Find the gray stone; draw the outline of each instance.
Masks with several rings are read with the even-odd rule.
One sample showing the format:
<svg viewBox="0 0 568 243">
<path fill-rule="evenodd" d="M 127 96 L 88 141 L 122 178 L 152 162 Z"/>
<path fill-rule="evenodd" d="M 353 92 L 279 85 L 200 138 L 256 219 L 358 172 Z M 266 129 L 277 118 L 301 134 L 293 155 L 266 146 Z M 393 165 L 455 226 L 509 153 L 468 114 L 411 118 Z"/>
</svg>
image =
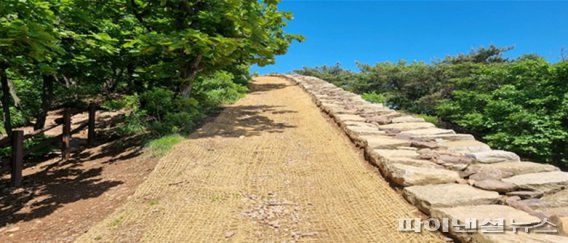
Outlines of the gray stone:
<svg viewBox="0 0 568 243">
<path fill-rule="evenodd" d="M 523 161 L 524 162 L 505 162 L 490 164 L 472 164 L 469 169 L 476 172 L 486 170 L 490 171 L 494 170 L 498 170 L 511 175 L 510 176 L 516 175 L 532 173 L 544 172 L 559 171 L 558 168 L 551 165 L 531 162 L 527 162 Z M 503 178 L 509 176 L 504 176 Z"/>
<path fill-rule="evenodd" d="M 407 139 L 411 139 L 414 141 L 430 142 L 435 141 L 433 142 L 455 141 L 460 141 L 475 140 L 475 139 L 472 135 L 468 134 L 432 134 L 434 135 L 428 134 L 419 134 L 413 133 L 409 132 L 401 132 L 401 133 L 397 135 L 397 137 Z"/>
<path fill-rule="evenodd" d="M 477 205 L 473 206 L 462 206 L 450 208 L 433 208 L 432 211 L 431 217 L 440 219 L 447 218 L 451 220 L 456 220 L 462 223 L 469 219 L 475 219 L 479 222 L 485 220 L 489 220 L 501 218 L 505 219 L 504 226 L 505 230 L 511 230 L 512 228 L 510 223 L 512 219 L 516 224 L 523 225 L 532 225 L 541 222 L 539 218 L 531 215 L 523 211 L 515 209 L 514 208 L 502 205 Z M 456 231 L 453 227 L 450 227 L 449 233 L 463 242 L 471 242 L 472 236 L 475 233 L 470 234 Z"/>
<path fill-rule="evenodd" d="M 422 129 L 418 129 L 406 130 L 397 135 L 400 138 L 410 139 L 417 138 L 424 136 L 448 135 L 452 135 L 456 133 L 452 130 L 436 128 L 437 127 L 427 127 Z"/>
<path fill-rule="evenodd" d="M 555 216 L 551 217 L 551 221 L 558 226 L 557 227 L 557 228 L 560 234 L 564 236 L 568 236 L 568 215 L 563 215 L 565 216 Z M 567 239 L 566 237 L 565 242 L 568 242 L 568 238 Z"/>
<path fill-rule="evenodd" d="M 501 180 L 499 179 L 510 177 L 514 175 L 510 172 L 496 169 L 486 168 L 475 171 L 473 169 L 469 168 L 468 169 L 468 170 L 473 172 L 473 174 L 469 176 L 469 179 L 480 181 L 485 180 L 491 179 L 496 180 Z"/>
<path fill-rule="evenodd" d="M 378 129 L 385 130 L 391 130 L 406 131 L 422 129 L 427 128 L 434 128 L 435 126 L 434 124 L 425 122 L 409 122 L 405 123 L 396 123 L 384 125 L 380 125 Z"/>
<path fill-rule="evenodd" d="M 496 203 L 500 197 L 497 192 L 487 191 L 475 188 L 468 185 L 458 184 L 452 184 L 429 185 L 405 187 L 403 196 L 411 203 L 416 206 L 425 213 L 430 213 L 431 208 L 455 207 L 459 206 L 491 204 Z"/>
<path fill-rule="evenodd" d="M 394 123 L 403 123 L 414 122 L 412 123 L 420 122 L 424 122 L 426 121 L 422 118 L 419 118 L 411 116 L 400 116 L 402 117 L 397 117 L 392 119 L 391 122 Z"/>
<path fill-rule="evenodd" d="M 466 153 L 477 152 L 488 151 L 492 149 L 486 144 L 475 140 L 466 140 L 464 141 L 448 141 L 439 143 L 439 145 L 440 149 L 444 149 L 449 151 L 450 152 Z"/>
<path fill-rule="evenodd" d="M 508 151 L 498 150 L 490 150 L 492 151 L 487 151 L 477 152 L 466 154 L 470 157 L 479 163 L 489 163 L 510 162 L 520 162 L 520 157 L 514 153 Z"/>
<path fill-rule="evenodd" d="M 419 155 L 416 151 L 408 150 L 388 149 L 374 149 L 368 152 L 373 156 L 375 156 L 388 159 L 399 158 L 410 158 L 417 159 L 418 155 Z"/>
<path fill-rule="evenodd" d="M 488 180 L 476 181 L 474 182 L 474 186 L 481 189 L 499 192 L 503 193 L 508 192 L 510 192 L 516 189 L 516 185 L 515 185 L 511 183 L 507 183 L 499 180 L 491 179 L 486 179 Z"/>
<path fill-rule="evenodd" d="M 348 126 L 344 128 L 344 130 L 347 134 L 358 146 L 363 147 L 365 146 L 366 142 L 365 136 L 381 135 L 385 135 L 383 131 L 379 131 L 375 126 L 375 128 L 366 126 Z"/>
<path fill-rule="evenodd" d="M 528 199 L 537 198 L 541 198 L 544 194 L 543 192 L 535 191 L 513 191 L 511 192 L 507 192 L 506 195 L 509 196 L 517 196 L 521 198 L 522 199 Z"/>
<path fill-rule="evenodd" d="M 515 209 L 511 207 L 503 205 L 470 205 L 466 206 L 462 206 L 447 208 L 440 208 L 436 207 L 431 210 L 431 216 L 437 218 L 443 218 L 456 219 L 460 222 L 465 222 L 469 218 L 478 219 L 476 220 L 503 218 L 506 221 L 505 226 L 506 229 L 512 229 L 510 223 L 512 219 L 515 224 L 524 225 L 532 225 L 541 222 L 539 218 L 531 215 L 523 211 Z"/>
<path fill-rule="evenodd" d="M 338 115 L 334 115 L 334 116 L 338 122 L 349 121 L 365 122 L 365 118 L 362 117 L 357 115 L 343 114 L 336 114 Z"/>
<path fill-rule="evenodd" d="M 434 149 L 439 147 L 439 146 L 436 142 L 432 142 L 416 141 L 412 141 L 411 146 L 414 147 L 419 148 L 423 148 Z"/>
<path fill-rule="evenodd" d="M 450 171 L 445 169 L 422 167 L 413 166 L 404 164 L 394 163 L 392 164 L 387 164 L 383 170 L 385 175 L 396 184 L 402 186 L 424 185 L 429 184 L 435 184 L 450 183 L 455 181 L 460 178 L 458 172 Z"/>
<path fill-rule="evenodd" d="M 525 189 L 537 191 L 541 191 L 545 193 L 549 193 L 561 190 L 567 188 L 568 184 L 568 172 L 554 171 L 552 172 L 544 172 L 527 174 L 517 175 L 509 178 L 503 179 L 503 181 L 515 184 L 521 189 Z"/>
<path fill-rule="evenodd" d="M 411 142 L 407 140 L 397 139 L 392 138 L 387 136 L 363 136 L 363 137 L 366 141 L 366 145 L 368 149 L 391 149 L 396 148 L 402 146 L 410 146 Z"/>
</svg>

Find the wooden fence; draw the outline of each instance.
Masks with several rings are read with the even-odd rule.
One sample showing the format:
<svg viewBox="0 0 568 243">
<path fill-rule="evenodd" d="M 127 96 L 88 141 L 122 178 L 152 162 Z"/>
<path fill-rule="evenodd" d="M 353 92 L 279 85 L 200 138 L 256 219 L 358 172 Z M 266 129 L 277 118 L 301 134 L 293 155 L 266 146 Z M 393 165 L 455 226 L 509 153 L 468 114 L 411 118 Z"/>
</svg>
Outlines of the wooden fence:
<svg viewBox="0 0 568 243">
<path fill-rule="evenodd" d="M 95 123 L 97 106 L 93 103 L 90 103 L 88 110 L 88 121 L 79 125 L 76 129 L 71 129 L 71 119 L 72 115 L 69 109 L 64 109 L 62 120 L 61 124 L 56 124 L 42 129 L 36 130 L 30 133 L 24 135 L 24 131 L 20 130 L 13 130 L 11 136 L 11 140 L 7 138 L 0 140 L 0 147 L 11 146 L 12 150 L 10 161 L 7 167 L 11 174 L 10 181 L 10 186 L 19 187 L 22 183 L 22 173 L 24 156 L 41 149 L 58 141 L 61 141 L 61 155 L 63 160 L 68 160 L 72 151 L 70 145 L 72 135 L 88 127 L 88 135 L 87 142 L 89 146 L 93 145 L 95 141 Z M 31 138 L 37 135 L 41 134 L 60 126 L 62 126 L 62 133 L 56 137 L 50 138 L 30 148 L 25 151 L 24 146 L 24 140 Z"/>
</svg>

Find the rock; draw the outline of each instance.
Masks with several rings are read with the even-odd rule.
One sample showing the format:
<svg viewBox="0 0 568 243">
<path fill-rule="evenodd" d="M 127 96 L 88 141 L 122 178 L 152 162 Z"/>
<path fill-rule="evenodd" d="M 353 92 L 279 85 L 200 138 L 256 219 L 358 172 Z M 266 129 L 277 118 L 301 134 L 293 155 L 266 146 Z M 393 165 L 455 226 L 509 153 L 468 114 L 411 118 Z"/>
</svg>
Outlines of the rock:
<svg viewBox="0 0 568 243">
<path fill-rule="evenodd" d="M 468 181 L 462 178 L 460 178 L 456 180 L 456 183 L 466 185 L 468 184 Z"/>
<path fill-rule="evenodd" d="M 414 166 L 396 163 L 385 165 L 384 173 L 386 177 L 393 181 L 396 184 L 402 186 L 409 186 L 418 185 L 435 184 L 450 183 L 460 178 L 457 172 L 451 171 L 444 169 L 422 167 L 418 167 Z"/>
<path fill-rule="evenodd" d="M 438 208 L 436 207 L 431 210 L 431 216 L 435 218 L 443 218 L 456 219 L 461 222 L 465 222 L 466 218 L 471 218 L 480 220 L 485 219 L 493 219 L 502 218 L 506 220 L 505 225 L 505 229 L 511 229 L 511 225 L 509 223 L 514 219 L 515 224 L 524 225 L 530 225 L 541 222 L 539 218 L 531 215 L 523 211 L 515 209 L 511 207 L 503 205 L 469 205 L 467 206 L 461 206 L 449 208 Z"/>
<path fill-rule="evenodd" d="M 453 130 L 443 129 L 438 128 L 430 126 L 431 127 L 425 127 L 421 129 L 416 128 L 416 129 L 405 130 L 396 136 L 400 138 L 411 139 L 418 138 L 423 136 L 444 135 L 452 135 L 456 133 Z M 432 124 L 430 123 L 425 123 L 428 124 Z"/>
<path fill-rule="evenodd" d="M 450 151 L 448 152 L 465 153 L 479 152 L 488 151 L 492 149 L 487 145 L 481 142 L 474 140 L 467 140 L 463 141 L 449 141 L 443 142 L 439 144 L 440 149 L 444 149 Z"/>
<path fill-rule="evenodd" d="M 568 206 L 568 189 L 564 189 L 555 193 L 546 195 L 541 199 L 549 205 L 549 206 L 558 207 Z"/>
<path fill-rule="evenodd" d="M 383 135 L 384 135 L 384 131 L 379 131 L 378 128 L 369 127 L 361 126 L 346 126 L 344 130 L 347 134 L 354 142 L 357 146 L 364 147 L 366 144 L 366 140 L 364 136 Z"/>
<path fill-rule="evenodd" d="M 11 228 L 6 230 L 5 232 L 8 233 L 14 233 L 20 230 L 20 227 L 13 227 Z"/>
<path fill-rule="evenodd" d="M 403 196 L 412 204 L 418 207 L 422 211 L 429 214 L 431 208 L 457 207 L 458 206 L 491 204 L 496 203 L 500 197 L 497 192 L 487 191 L 475 188 L 468 185 L 458 184 L 452 183 L 454 184 L 448 184 L 430 185 L 405 187 Z"/>
<path fill-rule="evenodd" d="M 420 148 L 424 148 L 433 149 L 438 148 L 438 144 L 434 142 L 415 141 L 412 141 L 411 144 L 412 147 Z"/>
<path fill-rule="evenodd" d="M 362 117 L 357 115 L 345 114 L 338 114 L 333 116 L 335 117 L 337 122 L 350 121 L 364 122 L 365 120 L 366 119 Z"/>
<path fill-rule="evenodd" d="M 424 160 L 418 160 L 416 151 L 408 150 L 400 150 L 392 149 L 394 150 L 380 149 L 375 149 L 371 150 L 366 150 L 367 157 L 369 161 L 381 169 L 383 172 L 386 164 L 398 163 L 417 166 L 431 167 L 436 168 L 442 168 L 434 164 L 430 161 Z"/>
<path fill-rule="evenodd" d="M 402 146 L 395 148 L 398 150 L 404 150 L 417 151 L 418 149 L 414 147 L 409 147 Z"/>
<path fill-rule="evenodd" d="M 434 135 L 428 134 L 418 134 L 407 132 L 401 132 L 401 133 L 397 135 L 397 137 L 406 139 L 410 139 L 414 141 L 433 142 L 457 141 L 460 141 L 475 140 L 475 139 L 472 135 L 468 134 L 432 134 Z M 440 128 L 435 128 L 438 129 Z"/>
<path fill-rule="evenodd" d="M 465 222 L 469 219 L 477 219 L 479 224 L 483 219 L 498 219 L 500 218 L 505 219 L 504 229 L 512 230 L 510 223 L 512 219 L 516 224 L 525 225 L 530 225 L 542 222 L 539 218 L 532 216 L 525 212 L 503 205 L 476 205 L 474 206 L 462 206 L 450 208 L 433 208 L 432 211 L 431 217 L 440 219 L 449 218 L 450 220 L 456 220 L 459 222 Z M 449 227 L 449 234 L 464 242 L 471 242 L 472 234 L 464 233 L 455 231 L 453 227 Z"/>
<path fill-rule="evenodd" d="M 369 127 L 376 128 L 378 131 L 378 127 L 375 125 L 370 123 L 358 121 L 344 121 L 340 123 L 341 127 L 343 128 L 351 126 L 362 127 Z"/>
<path fill-rule="evenodd" d="M 438 152 L 430 149 L 419 149 L 421 150 L 417 150 L 418 155 L 419 154 L 418 158 L 423 159 L 430 159 L 434 160 L 438 158 L 439 156 Z"/>
<path fill-rule="evenodd" d="M 418 158 L 418 154 L 419 155 L 416 151 L 408 150 L 387 149 L 373 149 L 369 151 L 370 156 L 371 155 L 377 157 L 389 159 L 398 158 L 412 158 L 414 159 Z"/>
<path fill-rule="evenodd" d="M 548 217 L 555 216 L 568 216 L 568 190 L 563 190 L 552 194 L 548 194 L 537 200 L 538 199 L 522 200 L 532 209 L 541 212 Z"/>
<path fill-rule="evenodd" d="M 477 171 L 487 169 L 494 170 L 498 170 L 512 174 L 511 176 L 516 175 L 532 173 L 544 172 L 559 171 L 557 167 L 551 165 L 531 162 L 522 161 L 524 162 L 505 162 L 490 164 L 475 164 L 471 165 L 470 169 Z"/>
<path fill-rule="evenodd" d="M 381 125 L 388 124 L 390 123 L 391 119 L 387 117 L 381 116 L 374 116 L 372 117 L 367 117 L 365 121 L 365 122 L 377 124 Z"/>
<path fill-rule="evenodd" d="M 400 116 L 402 117 L 397 117 L 392 119 L 391 122 L 394 123 L 406 123 L 410 122 L 415 123 L 420 122 L 424 122 L 426 121 L 422 118 L 419 118 L 411 116 Z"/>
<path fill-rule="evenodd" d="M 498 180 L 492 179 L 486 179 L 488 180 L 476 181 L 474 182 L 474 186 L 481 189 L 499 192 L 503 193 L 508 192 L 510 192 L 516 189 L 516 185 Z"/>
<path fill-rule="evenodd" d="M 405 123 L 395 123 L 384 125 L 380 125 L 379 128 L 381 130 L 393 130 L 406 131 L 422 129 L 427 128 L 434 128 L 435 126 L 434 124 L 425 122 L 409 122 Z"/>
<path fill-rule="evenodd" d="M 466 155 L 470 157 L 474 160 L 479 163 L 488 163 L 511 162 L 520 162 L 520 157 L 514 153 L 506 151 L 500 150 L 490 150 L 492 151 L 487 151 L 471 153 L 470 153 Z"/>
<path fill-rule="evenodd" d="M 568 172 L 555 171 L 551 172 L 544 172 L 527 174 L 517 175 L 509 178 L 503 179 L 503 181 L 517 185 L 519 188 L 524 189 L 536 191 L 541 191 L 545 193 L 549 193 L 557 191 L 564 189 L 568 186 Z"/>
<path fill-rule="evenodd" d="M 510 192 L 507 192 L 506 195 L 509 196 L 517 196 L 521 199 L 526 199 L 539 198 L 543 196 L 544 195 L 543 192 L 537 191 L 514 191 Z"/>
<path fill-rule="evenodd" d="M 235 232 L 233 231 L 226 231 L 224 235 L 226 239 L 227 238 L 230 238 L 235 235 Z"/>
<path fill-rule="evenodd" d="M 469 176 L 469 179 L 477 180 L 479 181 L 491 179 L 496 180 L 500 180 L 500 179 L 509 177 L 513 176 L 513 174 L 509 172 L 495 169 L 484 169 L 476 171 L 470 168 L 467 169 L 473 172 L 473 174 Z"/>
<path fill-rule="evenodd" d="M 506 198 L 505 203 L 510 206 L 516 209 L 526 212 L 531 215 L 540 218 L 538 219 L 543 219 L 547 217 L 543 214 L 534 210 L 530 207 L 528 202 L 525 200 L 520 200 L 520 197 L 516 196 L 513 196 L 511 197 Z M 530 199 L 533 200 L 535 199 Z"/>
<path fill-rule="evenodd" d="M 463 156 L 455 154 L 439 154 L 439 155 L 436 160 L 445 163 L 464 164 L 469 164 L 473 162 L 470 158 Z"/>
<path fill-rule="evenodd" d="M 568 236 L 568 216 L 552 216 L 550 220 L 553 223 L 557 226 L 558 232 L 560 234 L 566 236 Z M 565 242 L 568 242 L 568 238 L 567 238 Z"/>
<path fill-rule="evenodd" d="M 568 242 L 568 237 L 563 237 L 565 236 L 551 234 L 533 233 L 528 234 L 523 232 L 514 233 L 510 231 L 503 233 L 495 233 L 489 234 L 477 233 L 472 236 L 474 242 L 481 243 L 501 243 L 505 242 L 510 243 L 525 243 L 530 242 L 537 243 L 557 243 Z"/>
<path fill-rule="evenodd" d="M 386 136 L 362 136 L 364 137 L 362 138 L 366 140 L 366 145 L 368 149 L 391 149 L 396 148 L 402 146 L 410 146 L 411 143 L 408 140 L 396 139 Z"/>
</svg>

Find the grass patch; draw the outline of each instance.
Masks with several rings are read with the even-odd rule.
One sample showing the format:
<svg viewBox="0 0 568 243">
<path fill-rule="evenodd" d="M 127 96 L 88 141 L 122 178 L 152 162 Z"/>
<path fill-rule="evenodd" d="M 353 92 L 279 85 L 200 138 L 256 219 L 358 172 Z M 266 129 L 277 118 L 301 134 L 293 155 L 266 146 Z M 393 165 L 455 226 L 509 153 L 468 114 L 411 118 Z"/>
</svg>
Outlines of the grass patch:
<svg viewBox="0 0 568 243">
<path fill-rule="evenodd" d="M 169 135 L 159 138 L 152 140 L 148 143 L 147 148 L 151 155 L 159 157 L 164 155 L 171 150 L 174 145 L 180 142 L 185 138 L 178 134 L 172 134 L 174 135 Z"/>
<path fill-rule="evenodd" d="M 115 219 L 111 222 L 110 221 L 109 227 L 114 228 L 120 226 L 124 220 L 124 218 L 125 217 L 121 216 Z"/>
<path fill-rule="evenodd" d="M 157 199 L 152 199 L 148 201 L 149 206 L 155 206 L 159 204 L 159 200 Z"/>
<path fill-rule="evenodd" d="M 427 122 L 428 122 L 432 123 L 438 127 L 442 125 L 440 119 L 438 117 L 434 116 L 427 115 L 423 114 L 417 114 L 414 116 L 421 118 L 422 118 Z"/>
</svg>

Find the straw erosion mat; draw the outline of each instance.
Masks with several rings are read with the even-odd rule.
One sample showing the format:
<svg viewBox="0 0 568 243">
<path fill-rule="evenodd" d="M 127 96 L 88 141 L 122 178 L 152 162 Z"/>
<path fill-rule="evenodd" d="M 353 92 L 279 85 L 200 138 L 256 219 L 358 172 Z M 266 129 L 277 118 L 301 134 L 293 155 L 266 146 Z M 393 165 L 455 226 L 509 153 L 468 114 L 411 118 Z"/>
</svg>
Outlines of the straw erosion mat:
<svg viewBox="0 0 568 243">
<path fill-rule="evenodd" d="M 364 159 L 359 150 L 354 147 L 349 139 L 318 109 L 309 96 L 297 86 L 282 78 L 270 77 L 259 77 L 251 85 L 251 92 L 235 104 L 227 107 L 216 117 L 175 147 L 170 153 L 161 159 L 155 169 L 126 204 L 79 238 L 78 242 L 138 241 L 167 242 L 264 241 L 381 242 L 441 242 L 442 238 L 436 233 L 403 233 L 398 231 L 398 219 L 417 217 L 419 211 L 407 203 Z"/>
</svg>

